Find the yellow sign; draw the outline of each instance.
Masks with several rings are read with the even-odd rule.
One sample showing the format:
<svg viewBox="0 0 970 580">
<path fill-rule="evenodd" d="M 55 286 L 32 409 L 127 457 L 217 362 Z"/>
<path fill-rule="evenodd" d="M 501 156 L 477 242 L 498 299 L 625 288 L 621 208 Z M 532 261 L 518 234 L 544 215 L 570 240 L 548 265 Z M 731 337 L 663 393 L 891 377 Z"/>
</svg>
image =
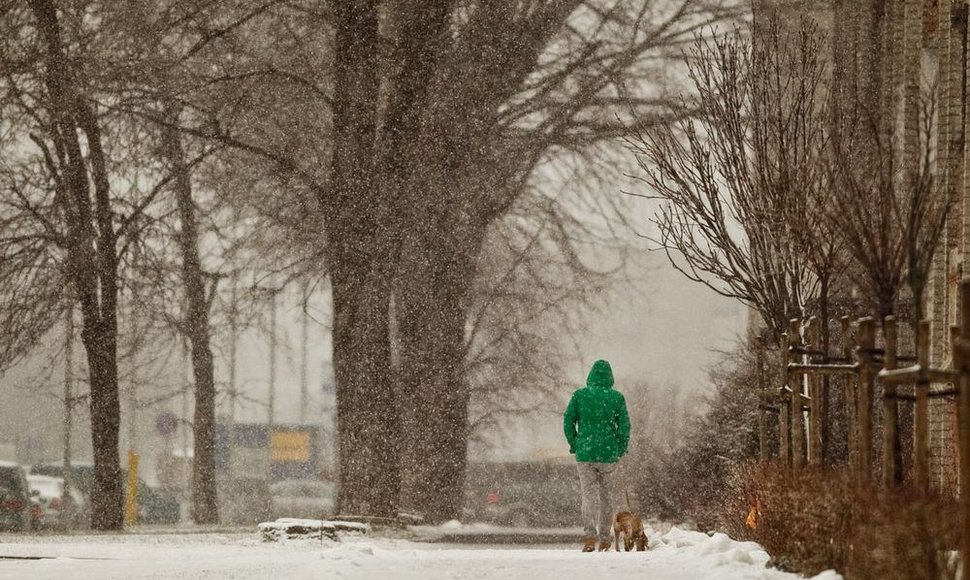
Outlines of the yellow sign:
<svg viewBox="0 0 970 580">
<path fill-rule="evenodd" d="M 310 457 L 310 434 L 306 432 L 284 432 L 272 432 L 270 444 L 272 461 L 282 461 L 305 462 L 309 461 Z"/>
</svg>

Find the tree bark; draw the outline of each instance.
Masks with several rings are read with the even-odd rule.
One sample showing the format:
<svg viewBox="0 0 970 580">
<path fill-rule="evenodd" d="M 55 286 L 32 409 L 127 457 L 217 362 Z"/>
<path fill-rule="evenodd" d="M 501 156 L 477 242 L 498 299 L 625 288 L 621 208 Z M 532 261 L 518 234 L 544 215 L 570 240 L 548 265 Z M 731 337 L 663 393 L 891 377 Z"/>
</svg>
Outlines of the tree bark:
<svg viewBox="0 0 970 580">
<path fill-rule="evenodd" d="M 401 503 L 404 509 L 423 515 L 427 521 L 438 522 L 458 518 L 461 512 L 467 454 L 469 389 L 464 377 L 466 302 L 475 274 L 477 257 L 484 240 L 484 226 L 470 233 L 442 228 L 429 228 L 421 235 L 413 235 L 405 245 L 396 286 L 395 301 L 401 350 L 401 395 L 404 407 L 404 441 Z"/>
<path fill-rule="evenodd" d="M 338 511 L 342 514 L 387 517 L 396 517 L 400 482 L 398 460 L 398 412 L 392 385 L 388 328 L 388 309 L 390 297 L 389 277 L 384 268 L 373 261 L 354 264 L 333 264 L 331 274 L 334 310 L 333 338 L 334 370 L 338 388 L 336 394 L 339 470 Z"/>
<path fill-rule="evenodd" d="M 101 148 L 100 130 L 92 110 L 81 102 L 81 125 L 86 137 L 94 186 L 97 233 L 95 262 L 85 266 L 97 272 L 97 284 L 85 284 L 82 311 L 87 311 L 82 337 L 87 353 L 91 376 L 91 415 L 95 460 L 95 495 L 103 494 L 101 518 L 92 515 L 92 526 L 96 529 L 120 529 L 123 525 L 123 491 L 118 448 L 120 424 L 120 408 L 117 351 L 118 325 L 117 317 L 118 287 L 118 272 L 117 237 L 113 223 L 105 156 Z M 81 276 L 89 281 L 90 276 Z"/>
<path fill-rule="evenodd" d="M 336 3 L 334 7 L 335 29 L 333 119 L 334 145 L 329 188 L 318 192 L 326 221 L 326 238 L 333 293 L 333 360 L 336 383 L 339 487 L 337 507 L 340 514 L 391 517 L 397 514 L 399 486 L 397 407 L 392 386 L 390 344 L 388 332 L 392 254 L 387 224 L 393 213 L 386 202 L 382 204 L 375 184 L 375 145 L 378 93 L 378 14 L 375 0 Z"/>
<path fill-rule="evenodd" d="M 171 166 L 181 229 L 179 236 L 186 311 L 183 330 L 190 343 L 195 399 L 195 408 L 193 421 L 194 445 L 192 476 L 193 519 L 197 524 L 218 523 L 218 507 L 215 477 L 215 453 L 216 393 L 209 323 L 209 301 L 206 295 L 205 275 L 203 271 L 198 246 L 198 229 L 193 198 L 190 170 L 186 162 L 182 143 L 176 122 L 165 128 L 163 136 L 166 156 Z"/>
</svg>

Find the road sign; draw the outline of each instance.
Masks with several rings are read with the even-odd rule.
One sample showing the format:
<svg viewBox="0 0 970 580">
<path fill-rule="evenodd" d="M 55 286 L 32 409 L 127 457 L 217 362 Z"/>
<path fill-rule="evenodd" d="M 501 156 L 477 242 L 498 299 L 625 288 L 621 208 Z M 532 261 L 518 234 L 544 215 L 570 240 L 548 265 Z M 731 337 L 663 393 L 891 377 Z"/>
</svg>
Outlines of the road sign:
<svg viewBox="0 0 970 580">
<path fill-rule="evenodd" d="M 162 435 L 167 437 L 175 434 L 177 430 L 179 422 L 179 418 L 173 413 L 169 411 L 163 411 L 156 417 L 156 430 Z"/>
</svg>

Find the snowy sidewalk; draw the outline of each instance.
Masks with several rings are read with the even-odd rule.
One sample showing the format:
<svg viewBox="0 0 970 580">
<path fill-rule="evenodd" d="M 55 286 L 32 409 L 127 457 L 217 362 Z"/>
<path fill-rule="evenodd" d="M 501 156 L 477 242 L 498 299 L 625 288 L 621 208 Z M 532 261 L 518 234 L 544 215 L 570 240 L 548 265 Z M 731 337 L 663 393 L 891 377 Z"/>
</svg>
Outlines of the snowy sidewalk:
<svg viewBox="0 0 970 580">
<path fill-rule="evenodd" d="M 763 567 L 769 556 L 755 544 L 736 542 L 723 535 L 708 535 L 673 528 L 665 535 L 651 538 L 651 550 L 640 553 L 580 553 L 575 546 L 476 547 L 450 544 L 431 544 L 382 538 L 352 537 L 339 542 L 312 540 L 289 541 L 278 544 L 260 542 L 256 534 L 116 535 L 92 536 L 0 537 L 0 579 L 100 580 L 125 579 L 275 579 L 448 580 L 458 578 L 501 580 L 552 578 L 556 580 L 614 580 L 618 578 L 680 580 L 791 580 L 799 577 Z M 830 572 L 818 576 L 817 580 L 837 580 L 839 576 Z"/>
</svg>

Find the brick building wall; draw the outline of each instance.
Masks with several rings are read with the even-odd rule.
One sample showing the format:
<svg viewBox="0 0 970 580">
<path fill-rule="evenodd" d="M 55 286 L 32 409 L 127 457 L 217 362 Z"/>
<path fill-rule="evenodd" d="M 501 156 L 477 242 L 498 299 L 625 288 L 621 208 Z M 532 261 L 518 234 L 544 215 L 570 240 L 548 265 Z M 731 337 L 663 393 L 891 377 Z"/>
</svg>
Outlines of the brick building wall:
<svg viewBox="0 0 970 580">
<path fill-rule="evenodd" d="M 965 272 L 970 273 L 970 211 L 966 211 L 970 190 L 967 170 L 968 149 L 965 145 L 967 133 L 965 114 L 967 53 L 964 28 L 966 22 L 960 11 L 967 10 L 967 0 L 928 0 L 926 4 L 924 51 L 936 81 L 936 184 L 941 195 L 952 190 L 954 203 L 945 233 L 945 239 L 935 257 L 929 310 L 933 324 L 933 364 L 949 365 L 951 348 L 948 328 L 959 320 L 957 293 L 959 282 Z M 958 469 L 956 439 L 957 433 L 956 406 L 952 397 L 931 398 L 930 407 L 931 455 L 932 482 L 937 488 L 946 491 L 956 491 Z M 949 389 L 950 385 L 934 385 L 934 391 Z"/>
</svg>

